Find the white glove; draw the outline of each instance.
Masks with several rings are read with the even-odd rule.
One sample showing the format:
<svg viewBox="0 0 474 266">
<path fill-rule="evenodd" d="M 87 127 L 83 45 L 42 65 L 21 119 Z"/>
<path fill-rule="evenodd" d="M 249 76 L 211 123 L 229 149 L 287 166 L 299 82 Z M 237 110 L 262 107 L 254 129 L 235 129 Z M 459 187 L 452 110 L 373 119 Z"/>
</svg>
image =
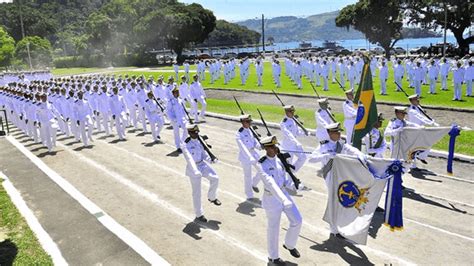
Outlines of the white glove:
<svg viewBox="0 0 474 266">
<path fill-rule="evenodd" d="M 250 158 L 250 162 L 252 165 L 256 165 L 257 161 L 256 159 L 252 158 L 251 160 Z"/>
<path fill-rule="evenodd" d="M 195 170 L 194 172 L 194 176 L 197 177 L 202 177 L 202 173 L 198 170 Z"/>
<path fill-rule="evenodd" d="M 213 164 L 217 163 L 218 161 L 218 159 L 214 159 L 216 160 L 211 160 L 210 163 Z"/>
<path fill-rule="evenodd" d="M 438 123 L 434 122 L 433 121 L 433 126 L 438 127 L 440 126 Z"/>
</svg>

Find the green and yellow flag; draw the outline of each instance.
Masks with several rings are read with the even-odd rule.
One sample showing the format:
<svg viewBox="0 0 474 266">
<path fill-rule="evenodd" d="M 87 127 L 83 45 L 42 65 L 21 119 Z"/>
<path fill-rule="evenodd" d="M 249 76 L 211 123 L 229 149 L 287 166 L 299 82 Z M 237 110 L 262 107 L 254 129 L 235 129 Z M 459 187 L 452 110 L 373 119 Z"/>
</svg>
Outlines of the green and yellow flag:
<svg viewBox="0 0 474 266">
<path fill-rule="evenodd" d="M 374 124 L 377 120 L 378 114 L 377 110 L 375 97 L 372 84 L 372 76 L 370 66 L 370 61 L 368 57 L 364 55 L 364 65 L 361 78 L 361 81 L 357 90 L 354 97 L 354 102 L 357 109 L 357 114 L 353 132 L 352 141 L 353 146 L 361 150 L 362 139 L 373 127 Z"/>
</svg>

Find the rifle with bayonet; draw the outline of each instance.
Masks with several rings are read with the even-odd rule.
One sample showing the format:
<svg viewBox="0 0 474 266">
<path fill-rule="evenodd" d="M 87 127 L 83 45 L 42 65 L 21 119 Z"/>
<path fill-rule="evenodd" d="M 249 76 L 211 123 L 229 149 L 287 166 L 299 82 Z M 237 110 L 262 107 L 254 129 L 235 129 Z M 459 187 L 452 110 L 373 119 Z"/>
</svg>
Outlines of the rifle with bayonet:
<svg viewBox="0 0 474 266">
<path fill-rule="evenodd" d="M 321 98 L 319 94 L 316 89 L 312 83 L 311 81 L 310 84 L 318 99 L 322 99 Z"/>
<path fill-rule="evenodd" d="M 206 140 L 209 138 L 205 135 L 202 135 L 198 134 L 197 138 L 198 140 L 201 144 L 203 148 L 207 153 L 213 162 L 217 160 L 217 157 L 213 154 L 211 150 L 209 150 L 213 147 L 206 142 Z M 183 103 L 181 103 L 182 106 L 184 111 L 186 114 L 191 124 L 193 124 L 193 122 L 189 114 L 189 113 Z"/>
<path fill-rule="evenodd" d="M 433 121 L 433 119 L 424 111 L 422 106 L 421 105 L 420 103 L 419 106 L 420 108 L 419 109 L 423 114 L 424 115 L 430 120 Z M 406 97 L 410 97 L 409 96 L 403 88 L 395 81 L 394 83 L 395 83 L 400 90 L 404 93 Z"/>
<path fill-rule="evenodd" d="M 164 108 L 159 102 L 155 96 L 153 94 L 153 99 L 156 103 L 160 109 L 162 113 L 163 112 L 164 112 L 165 109 Z"/>
<path fill-rule="evenodd" d="M 260 142 L 260 139 L 261 135 L 256 132 L 256 129 L 258 129 L 258 127 L 254 125 L 252 125 L 249 129 L 255 138 L 256 139 Z M 244 112 L 240 105 L 235 96 L 233 96 L 234 99 L 238 108 L 239 108 L 241 115 L 245 114 L 244 113 Z"/>
<path fill-rule="evenodd" d="M 302 129 L 306 136 L 310 135 L 309 134 L 308 130 L 304 127 L 302 122 L 300 121 L 299 120 L 297 115 L 294 115 L 292 118 L 292 119 L 296 124 L 296 125 Z M 274 94 L 281 104 L 282 106 L 286 106 L 285 105 L 278 95 L 274 90 L 272 90 L 273 94 Z"/>
<path fill-rule="evenodd" d="M 294 174 L 292 171 L 296 168 L 288 162 L 287 159 L 292 157 L 289 153 L 282 153 L 278 147 L 278 151 L 277 156 L 278 158 L 281 162 L 282 163 L 285 170 L 288 174 L 292 180 L 295 185 L 296 189 L 299 189 L 299 186 L 301 182 Z M 264 119 L 262 114 L 258 108 L 257 110 L 260 116 L 262 123 L 265 127 L 267 131 L 267 136 L 271 136 L 272 135 Z"/>
</svg>

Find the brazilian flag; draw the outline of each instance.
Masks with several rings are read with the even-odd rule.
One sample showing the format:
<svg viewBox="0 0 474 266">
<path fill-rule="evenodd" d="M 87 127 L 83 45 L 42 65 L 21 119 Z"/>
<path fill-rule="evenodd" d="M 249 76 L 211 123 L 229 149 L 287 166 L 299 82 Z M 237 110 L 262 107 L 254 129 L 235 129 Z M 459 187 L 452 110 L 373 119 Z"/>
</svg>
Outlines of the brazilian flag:
<svg viewBox="0 0 474 266">
<path fill-rule="evenodd" d="M 357 90 L 354 97 L 354 102 L 357 109 L 357 114 L 353 132 L 352 141 L 353 146 L 361 150 L 362 139 L 373 127 L 374 124 L 377 120 L 378 115 L 372 81 L 372 76 L 370 66 L 370 61 L 368 57 L 364 55 L 364 65 L 361 78 L 361 81 Z"/>
</svg>

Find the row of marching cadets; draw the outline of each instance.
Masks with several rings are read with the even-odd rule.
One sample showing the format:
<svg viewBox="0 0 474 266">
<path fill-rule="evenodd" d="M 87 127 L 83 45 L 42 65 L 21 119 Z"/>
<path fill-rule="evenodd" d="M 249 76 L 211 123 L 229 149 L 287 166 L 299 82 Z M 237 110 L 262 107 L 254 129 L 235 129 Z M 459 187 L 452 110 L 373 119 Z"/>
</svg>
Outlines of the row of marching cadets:
<svg viewBox="0 0 474 266">
<path fill-rule="evenodd" d="M 253 126 L 251 116 L 242 112 L 240 119 L 242 125 L 235 136 L 239 150 L 238 158 L 242 165 L 244 176 L 244 192 L 248 200 L 252 201 L 254 194 L 259 192 L 258 184 L 263 182 L 262 206 L 265 210 L 267 218 L 267 245 L 270 263 L 282 263 L 279 253 L 279 241 L 280 219 L 283 212 L 288 219 L 289 225 L 283 245 L 293 257 L 301 257 L 296 245 L 302 222 L 302 216 L 288 191 L 300 192 L 309 189 L 295 176 L 306 162 L 322 164 L 318 176 L 324 177 L 328 192 L 328 201 L 323 220 L 329 223 L 330 237 L 360 244 L 366 244 L 369 226 L 375 211 L 384 211 L 384 220 L 392 231 L 403 228 L 402 209 L 402 176 L 406 168 L 416 169 L 416 161 L 426 164 L 430 148 L 451 130 L 451 127 L 440 127 L 426 112 L 420 104 L 420 97 L 416 95 L 408 96 L 409 106 L 395 106 L 394 117 L 389 121 L 384 134 L 381 128 L 384 120 L 382 113 L 375 113 L 375 118 L 361 139 L 365 146 L 362 150 L 351 145 L 354 137 L 356 137 L 358 108 L 354 103 L 354 91 L 346 90 L 347 99 L 342 103 L 345 118 L 344 125 L 347 131 L 346 138 L 342 137 L 342 126 L 335 118 L 327 98 L 317 100 L 320 108 L 314 112 L 317 126 L 315 133 L 320 146 L 313 152 L 305 151 L 299 139 L 309 134 L 295 113 L 297 109 L 292 105 L 282 105 L 285 115 L 280 124 L 281 136 L 280 141 L 267 129 L 269 137 L 261 138 Z M 386 186 L 387 190 L 384 210 L 378 204 Z M 386 137 L 391 139 L 390 145 L 385 141 Z M 390 148 L 390 156 L 385 155 Z M 264 155 L 260 156 L 262 148 Z M 262 116 L 262 123 L 266 126 Z"/>
<path fill-rule="evenodd" d="M 189 103 L 194 120 L 204 119 L 206 108 L 206 95 L 197 77 L 189 85 L 183 76 L 180 86 L 175 83 L 173 77 L 168 78 L 168 83 L 164 83 L 162 76 L 155 82 L 151 76 L 147 81 L 144 77 L 112 76 L 96 75 L 84 77 L 58 78 L 47 80 L 33 80 L 23 83 L 24 79 L 22 74 L 5 86 L 0 86 L 0 107 L 5 108 L 15 125 L 37 143 L 42 142 L 51 153 L 56 145 L 56 136 L 58 132 L 68 137 L 72 136 L 86 147 L 93 141 L 93 132 L 102 132 L 109 138 L 114 130 L 119 140 L 126 140 L 126 127 L 132 127 L 136 130 L 140 129 L 146 133 L 150 130 L 154 142 L 161 141 L 160 133 L 165 122 L 173 125 L 176 149 L 180 150 L 181 143 L 185 138 L 185 123 L 187 119 L 184 114 L 183 108 L 185 103 Z"/>
</svg>

